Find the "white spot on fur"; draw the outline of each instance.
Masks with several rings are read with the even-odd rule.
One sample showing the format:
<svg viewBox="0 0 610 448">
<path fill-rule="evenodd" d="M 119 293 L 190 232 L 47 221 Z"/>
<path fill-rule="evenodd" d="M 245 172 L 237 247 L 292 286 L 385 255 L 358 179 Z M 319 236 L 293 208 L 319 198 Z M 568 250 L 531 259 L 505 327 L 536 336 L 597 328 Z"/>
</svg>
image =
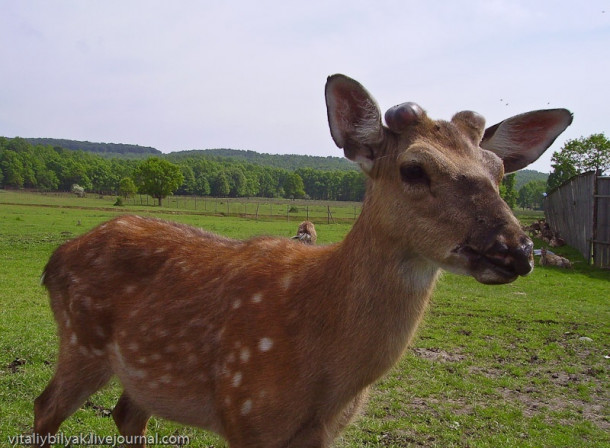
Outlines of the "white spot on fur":
<svg viewBox="0 0 610 448">
<path fill-rule="evenodd" d="M 91 309 L 92 304 L 92 300 L 91 297 L 87 296 L 83 296 L 81 300 L 83 305 L 86 309 Z"/>
<path fill-rule="evenodd" d="M 286 290 L 288 290 L 290 287 L 292 283 L 292 279 L 293 279 L 291 274 L 286 274 L 282 279 L 282 283 L 281 281 L 282 287 Z"/>
<path fill-rule="evenodd" d="M 136 286 L 132 284 L 133 285 L 129 285 L 125 286 L 124 290 L 124 294 L 129 295 L 130 295 L 136 291 Z"/>
<path fill-rule="evenodd" d="M 163 338 L 167 337 L 169 333 L 167 332 L 169 331 L 164 328 L 160 328 L 160 327 L 155 330 L 157 336 L 161 338 Z"/>
<path fill-rule="evenodd" d="M 138 343 L 132 342 L 128 344 L 127 348 L 131 351 L 135 352 L 138 351 L 139 347 Z"/>
<path fill-rule="evenodd" d="M 269 338 L 265 337 L 259 341 L 259 342 L 258 346 L 260 351 L 265 352 L 269 351 L 273 346 L 273 340 Z"/>
<path fill-rule="evenodd" d="M 80 353 L 85 356 L 90 357 L 91 355 L 89 351 L 86 347 L 81 345 L 81 346 L 78 347 L 79 354 Z"/>
<path fill-rule="evenodd" d="M 241 350 L 240 355 L 240 360 L 245 363 L 246 361 L 247 363 L 250 358 L 250 350 L 246 347 L 245 347 Z"/>
<path fill-rule="evenodd" d="M 232 308 L 234 309 L 238 309 L 241 305 L 241 301 L 240 299 L 236 299 L 232 304 Z"/>
<path fill-rule="evenodd" d="M 106 335 L 105 331 L 102 327 L 98 325 L 95 329 L 96 335 L 97 335 L 102 338 L 106 337 Z"/>
<path fill-rule="evenodd" d="M 139 369 L 132 368 L 128 368 L 127 371 L 128 375 L 138 379 L 142 379 L 146 377 L 147 375 L 146 371 Z"/>
<path fill-rule="evenodd" d="M 153 353 L 150 357 L 152 361 L 153 360 L 157 361 L 160 360 L 162 358 L 161 354 L 157 353 Z"/>
<path fill-rule="evenodd" d="M 172 382 L 172 376 L 168 374 L 166 374 L 161 377 L 160 378 L 159 380 L 161 383 L 168 384 Z"/>
<path fill-rule="evenodd" d="M 248 399 L 242 404 L 241 409 L 241 415 L 244 416 L 250 413 L 252 409 L 253 404 L 251 399 Z"/>
<path fill-rule="evenodd" d="M 187 261 L 178 261 L 177 263 L 178 265 L 181 269 L 183 273 L 187 273 L 191 270 L 191 266 L 189 265 Z"/>
<path fill-rule="evenodd" d="M 263 296 L 261 293 L 257 293 L 252 296 L 251 301 L 254 303 L 260 303 L 262 300 Z"/>
<path fill-rule="evenodd" d="M 233 377 L 232 383 L 233 387 L 237 387 L 241 384 L 242 378 L 242 373 L 240 372 L 236 372 Z"/>
<path fill-rule="evenodd" d="M 99 357 L 104 355 L 105 353 L 106 352 L 102 349 L 91 348 L 94 355 Z"/>
<path fill-rule="evenodd" d="M 76 345 L 78 341 L 78 339 L 76 333 L 72 333 L 70 339 L 70 344 L 72 345 Z"/>
</svg>

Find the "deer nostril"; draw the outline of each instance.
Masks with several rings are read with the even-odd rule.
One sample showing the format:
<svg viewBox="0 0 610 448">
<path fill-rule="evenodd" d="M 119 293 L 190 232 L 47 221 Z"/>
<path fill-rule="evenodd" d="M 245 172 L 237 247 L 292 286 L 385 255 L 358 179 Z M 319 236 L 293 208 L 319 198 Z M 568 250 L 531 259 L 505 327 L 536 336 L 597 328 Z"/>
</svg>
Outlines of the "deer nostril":
<svg viewBox="0 0 610 448">
<path fill-rule="evenodd" d="M 484 254 L 487 260 L 497 266 L 508 270 L 520 275 L 526 275 L 530 273 L 533 267 L 532 264 L 533 243 L 529 238 L 525 237 L 520 239 L 519 243 L 511 247 L 507 244 L 506 239 L 501 236 L 499 236 Z"/>
<path fill-rule="evenodd" d="M 514 269 L 517 274 L 522 275 L 526 275 L 530 273 L 533 268 L 533 261 L 532 257 L 533 251 L 533 243 L 528 237 L 522 237 L 520 246 L 511 254 L 513 259 L 512 264 Z"/>
<path fill-rule="evenodd" d="M 529 238 L 524 236 L 521 241 L 521 249 L 525 256 L 529 257 L 533 254 L 533 250 L 534 246 L 533 241 Z"/>
</svg>

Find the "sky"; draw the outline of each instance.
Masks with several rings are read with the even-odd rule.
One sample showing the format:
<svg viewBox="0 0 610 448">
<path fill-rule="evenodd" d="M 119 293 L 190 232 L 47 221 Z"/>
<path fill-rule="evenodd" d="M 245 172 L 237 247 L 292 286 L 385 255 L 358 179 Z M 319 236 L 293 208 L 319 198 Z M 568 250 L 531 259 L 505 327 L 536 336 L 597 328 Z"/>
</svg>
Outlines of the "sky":
<svg viewBox="0 0 610 448">
<path fill-rule="evenodd" d="M 447 119 L 460 110 L 475 110 L 486 117 L 488 125 L 529 110 L 563 107 L 574 112 L 574 122 L 531 168 L 549 173 L 552 152 L 560 149 L 566 140 L 598 133 L 610 134 L 610 0 L 567 1 L 559 0 L 349 1 L 317 0 L 303 1 L 137 0 L 0 0 L 0 136 L 41 137 L 153 146 L 165 153 L 190 149 L 229 148 L 276 154 L 343 155 L 331 139 L 326 118 L 324 87 L 328 74 L 342 73 L 360 81 L 375 98 L 383 111 L 396 104 L 414 100 L 434 119 Z"/>
</svg>

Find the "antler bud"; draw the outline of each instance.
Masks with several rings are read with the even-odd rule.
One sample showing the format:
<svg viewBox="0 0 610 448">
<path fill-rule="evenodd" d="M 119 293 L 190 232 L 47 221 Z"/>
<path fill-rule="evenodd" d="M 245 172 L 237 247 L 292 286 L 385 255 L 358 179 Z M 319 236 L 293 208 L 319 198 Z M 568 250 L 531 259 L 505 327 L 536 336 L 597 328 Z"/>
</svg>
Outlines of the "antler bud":
<svg viewBox="0 0 610 448">
<path fill-rule="evenodd" d="M 412 102 L 407 102 L 391 107 L 385 114 L 385 120 L 387 125 L 393 132 L 402 133 L 408 125 L 419 121 L 425 114 L 424 110 L 417 104 Z"/>
</svg>

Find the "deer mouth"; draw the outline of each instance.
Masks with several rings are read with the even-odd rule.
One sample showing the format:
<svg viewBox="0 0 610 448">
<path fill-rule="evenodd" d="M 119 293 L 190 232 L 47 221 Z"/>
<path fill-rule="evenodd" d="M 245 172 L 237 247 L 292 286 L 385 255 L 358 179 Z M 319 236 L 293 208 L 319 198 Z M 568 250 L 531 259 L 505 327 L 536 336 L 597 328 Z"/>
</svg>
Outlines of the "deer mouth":
<svg viewBox="0 0 610 448">
<path fill-rule="evenodd" d="M 466 261 L 469 274 L 473 276 L 479 282 L 485 284 L 503 284 L 512 282 L 520 276 L 524 276 L 530 273 L 533 267 L 533 260 L 530 254 L 526 254 L 525 251 L 518 253 L 512 253 L 508 251 L 493 251 L 484 253 L 478 251 L 471 246 L 463 245 L 456 248 L 453 252 Z"/>
</svg>

